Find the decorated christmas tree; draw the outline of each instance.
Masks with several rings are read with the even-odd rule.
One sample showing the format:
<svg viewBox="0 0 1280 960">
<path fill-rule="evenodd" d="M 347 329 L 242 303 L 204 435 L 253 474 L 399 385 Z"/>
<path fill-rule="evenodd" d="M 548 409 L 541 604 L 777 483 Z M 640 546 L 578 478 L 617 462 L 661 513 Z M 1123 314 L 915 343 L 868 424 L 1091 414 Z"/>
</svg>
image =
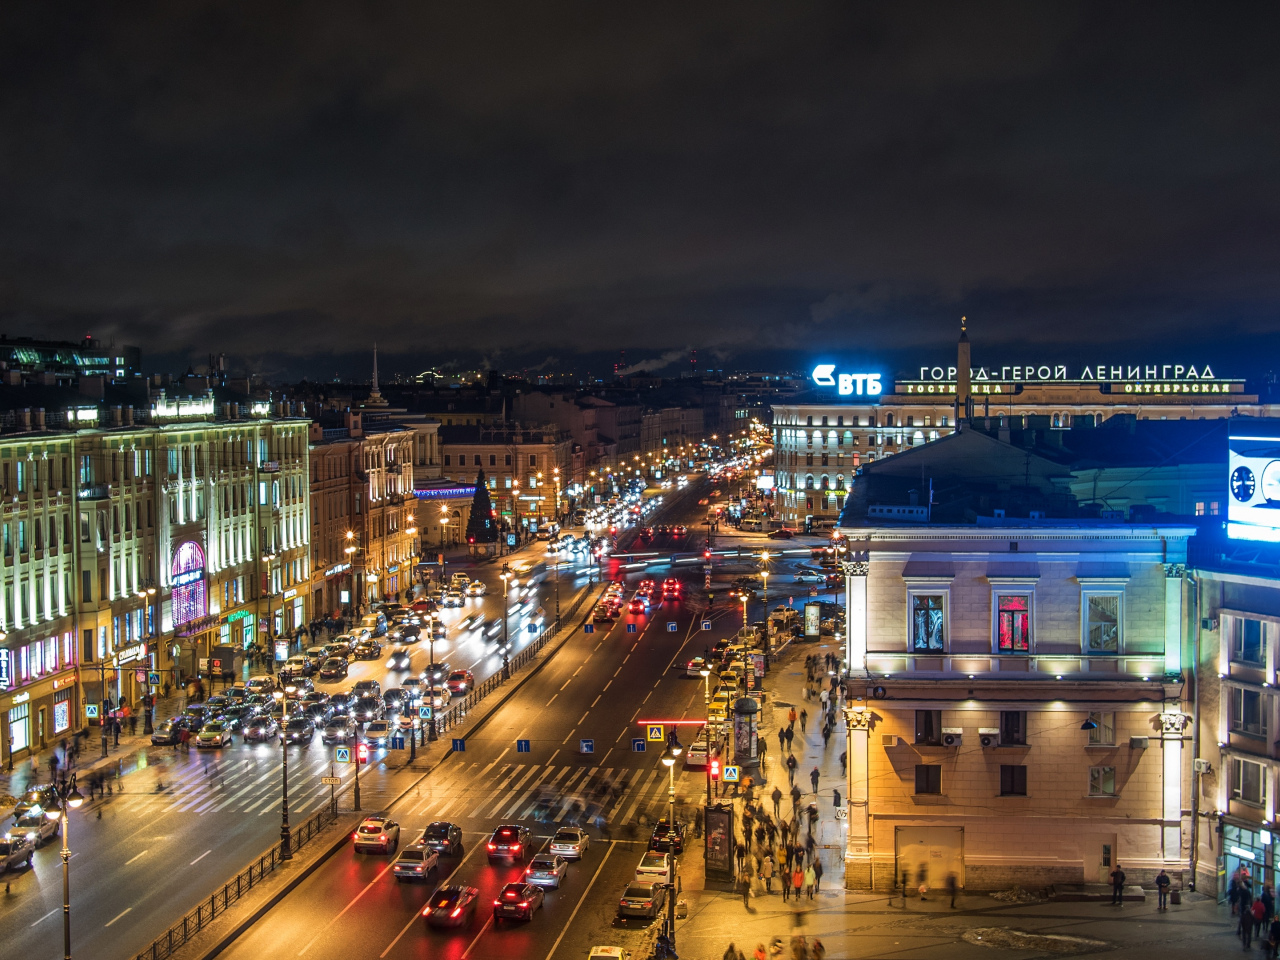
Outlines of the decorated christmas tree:
<svg viewBox="0 0 1280 960">
<path fill-rule="evenodd" d="M 484 544 L 497 542 L 498 538 L 497 524 L 494 519 L 492 506 L 482 469 L 477 475 L 475 492 L 466 531 L 468 544 Z"/>
</svg>

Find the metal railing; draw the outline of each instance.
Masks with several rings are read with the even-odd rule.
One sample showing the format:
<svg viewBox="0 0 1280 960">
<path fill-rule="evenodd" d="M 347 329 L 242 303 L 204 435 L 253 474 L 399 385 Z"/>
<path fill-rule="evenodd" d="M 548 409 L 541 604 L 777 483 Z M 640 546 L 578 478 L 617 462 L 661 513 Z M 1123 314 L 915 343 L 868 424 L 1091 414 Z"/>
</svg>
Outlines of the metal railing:
<svg viewBox="0 0 1280 960">
<path fill-rule="evenodd" d="M 247 895 L 283 862 L 280 858 L 280 847 L 277 843 L 265 854 L 242 871 L 175 924 L 162 936 L 154 940 L 150 947 L 137 954 L 135 960 L 165 960 L 240 899 Z M 337 819 L 336 811 L 327 805 L 290 831 L 291 849 L 295 852 Z"/>
<path fill-rule="evenodd" d="M 572 621 L 590 595 L 590 589 L 582 593 L 561 615 L 558 621 L 543 629 L 534 641 L 509 660 L 509 666 L 512 674 L 531 662 L 534 657 Z M 502 685 L 502 675 L 499 671 L 480 684 L 464 698 L 451 705 L 449 709 L 439 714 L 437 718 L 437 732 L 442 733 L 463 722 L 472 708 L 479 704 L 484 698 Z"/>
</svg>

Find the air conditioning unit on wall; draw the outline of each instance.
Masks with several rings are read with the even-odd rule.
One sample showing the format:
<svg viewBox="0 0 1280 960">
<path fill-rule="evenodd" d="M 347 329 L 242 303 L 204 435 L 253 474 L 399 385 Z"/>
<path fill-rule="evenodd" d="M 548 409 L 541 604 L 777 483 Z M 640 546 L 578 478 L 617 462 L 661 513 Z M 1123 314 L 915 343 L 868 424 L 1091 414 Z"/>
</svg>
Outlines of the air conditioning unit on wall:
<svg viewBox="0 0 1280 960">
<path fill-rule="evenodd" d="M 1213 770 L 1212 765 L 1208 760 L 1201 758 L 1197 758 L 1193 760 L 1193 768 L 1195 773 L 1205 775 L 1212 774 Z"/>
<path fill-rule="evenodd" d="M 1000 732 L 998 728 L 979 728 L 979 742 L 983 748 L 998 747 L 1000 744 Z"/>
<path fill-rule="evenodd" d="M 961 747 L 963 730 L 962 728 L 942 728 L 942 744 L 947 747 Z"/>
</svg>

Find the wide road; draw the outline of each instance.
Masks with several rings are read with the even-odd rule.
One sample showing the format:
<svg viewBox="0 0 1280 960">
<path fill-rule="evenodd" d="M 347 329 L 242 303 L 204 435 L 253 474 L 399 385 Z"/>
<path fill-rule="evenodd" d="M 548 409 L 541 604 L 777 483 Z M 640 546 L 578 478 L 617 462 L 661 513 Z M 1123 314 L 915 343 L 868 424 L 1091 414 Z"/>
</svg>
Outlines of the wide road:
<svg viewBox="0 0 1280 960">
<path fill-rule="evenodd" d="M 345 846 L 223 954 L 235 960 L 348 960 L 353 956 L 385 958 L 581 957 L 596 943 L 641 949 L 645 922 L 615 920 L 617 901 L 647 846 L 648 825 L 668 811 L 668 772 L 659 761 L 660 745 L 636 753 L 631 741 L 644 735 L 643 721 L 704 718 L 703 683 L 686 675 L 685 663 L 718 637 L 730 635 L 740 626 L 741 608 L 720 603 L 707 615 L 700 566 L 677 573 L 688 586 L 683 601 L 656 603 L 647 614 L 630 615 L 588 633 L 579 623 L 563 648 L 483 728 L 467 738 L 466 751 L 450 755 L 418 788 L 386 812 L 401 824 L 404 844 L 419 836 L 430 821 L 449 820 L 463 828 L 465 847 L 458 857 L 442 859 L 439 874 L 422 885 L 399 884 L 390 872 L 392 855 L 358 854 Z M 571 865 L 563 889 L 548 892 L 543 910 L 530 922 L 493 922 L 491 903 L 504 884 L 521 877 L 520 865 L 488 863 L 483 844 L 500 823 L 523 823 L 531 828 L 535 850 L 543 850 L 559 825 L 575 821 L 583 810 L 604 820 L 587 827 L 594 841 L 583 861 Z M 429 930 L 420 915 L 431 889 L 444 882 L 469 884 L 480 891 L 476 917 L 458 930 Z M 679 764 L 674 768 L 678 818 L 691 819 L 706 790 L 705 772 Z M 690 522 L 702 510 L 696 488 L 653 522 Z M 776 575 L 788 579 L 809 564 L 807 555 L 777 562 Z M 774 544 L 758 535 L 742 538 L 745 556 L 725 569 L 751 563 L 750 550 Z M 613 568 L 632 587 L 641 576 L 671 572 L 657 564 L 645 571 Z M 752 620 L 764 614 L 762 602 L 748 610 Z M 696 728 L 688 726 L 680 739 L 689 744 Z M 519 740 L 530 740 L 530 752 L 518 752 Z M 664 554 L 685 544 L 656 545 Z M 697 841 L 691 842 L 689 856 L 701 856 Z M 705 618 L 712 619 L 711 632 L 701 629 Z"/>
<path fill-rule="evenodd" d="M 76 955 L 115 960 L 130 958 L 279 839 L 283 763 L 279 744 L 243 744 L 237 735 L 235 745 L 220 750 L 180 753 L 169 747 L 150 747 L 122 759 L 114 794 L 104 802 L 94 801 L 72 815 L 70 826 L 73 947 Z M 50 842 L 36 852 L 33 870 L 18 869 L 5 876 L 10 888 L 0 904 L 0 922 L 7 933 L 6 955 L 32 958 L 62 956 L 60 842 Z M 435 642 L 435 658 L 471 670 L 479 681 L 502 669 L 496 639 L 461 627 L 462 618 L 481 609 L 491 623 L 502 617 L 500 564 L 450 564 L 450 571 L 461 569 L 487 582 L 489 593 L 441 614 L 449 628 L 447 640 Z M 329 800 L 329 790 L 318 778 L 329 773 L 334 748 L 323 745 L 318 734 L 311 745 L 290 747 L 288 765 L 291 822 L 296 825 Z M 400 791 L 407 751 L 382 751 L 361 775 L 363 807 L 374 808 Z M 375 678 L 387 689 L 407 674 L 387 671 L 392 644 L 385 644 L 381 660 L 354 663 L 347 681 L 315 684 L 330 692 L 349 689 L 358 679 Z M 561 603 L 567 603 L 586 582 L 585 569 L 560 568 Z M 510 623 L 513 652 L 534 639 L 524 628 L 529 615 L 513 613 Z M 426 641 L 412 645 L 411 671 L 420 672 L 430 660 Z M 554 617 L 554 583 L 550 579 L 539 588 L 539 601 L 549 618 Z M 339 765 L 335 772 L 344 777 L 343 792 L 349 789 L 353 765 Z M 441 756 L 448 740 L 426 747 L 427 755 Z M 535 544 L 516 556 L 541 556 L 542 547 Z"/>
</svg>

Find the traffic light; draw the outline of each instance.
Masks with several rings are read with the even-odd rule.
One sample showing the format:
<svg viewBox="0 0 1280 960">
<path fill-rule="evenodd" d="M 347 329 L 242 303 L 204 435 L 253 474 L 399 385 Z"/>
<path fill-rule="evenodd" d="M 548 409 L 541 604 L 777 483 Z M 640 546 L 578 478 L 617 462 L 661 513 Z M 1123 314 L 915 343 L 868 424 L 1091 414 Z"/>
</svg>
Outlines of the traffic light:
<svg viewBox="0 0 1280 960">
<path fill-rule="evenodd" d="M 357 764 L 367 764 L 369 760 L 369 747 L 367 743 L 362 742 L 357 744 L 356 750 Z"/>
<path fill-rule="evenodd" d="M 720 776 L 720 762 L 719 758 L 710 758 L 710 776 L 713 781 L 719 780 Z"/>
</svg>

